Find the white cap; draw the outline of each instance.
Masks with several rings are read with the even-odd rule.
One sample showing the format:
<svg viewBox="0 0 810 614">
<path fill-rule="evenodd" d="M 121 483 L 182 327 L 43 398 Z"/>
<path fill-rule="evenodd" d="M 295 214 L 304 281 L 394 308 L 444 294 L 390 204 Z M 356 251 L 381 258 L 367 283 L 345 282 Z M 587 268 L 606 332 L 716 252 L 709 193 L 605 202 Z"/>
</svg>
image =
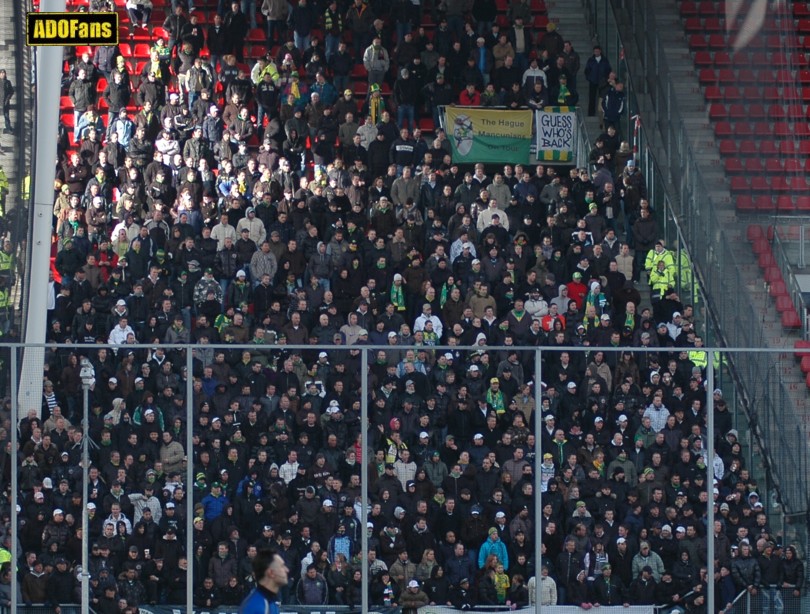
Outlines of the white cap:
<svg viewBox="0 0 810 614">
<path fill-rule="evenodd" d="M 661 529 L 662 532 L 672 532 L 672 528 L 671 527 L 668 523 L 667 525 L 663 525 Z"/>
<path fill-rule="evenodd" d="M 397 274 L 394 275 L 394 281 L 402 281 L 403 279 L 402 275 L 397 273 Z"/>
<path fill-rule="evenodd" d="M 622 537 L 619 537 L 616 542 L 618 544 L 626 543 L 626 539 Z"/>
<path fill-rule="evenodd" d="M 329 355 L 325 352 L 320 352 L 319 354 L 319 358 L 327 358 L 328 356 Z"/>
<path fill-rule="evenodd" d="M 334 506 L 333 502 L 329 499 L 325 499 L 322 504 L 325 507 L 334 507 Z"/>
<path fill-rule="evenodd" d="M 454 355 L 452 353 L 448 352 L 444 354 L 444 357 L 448 360 L 452 360 L 454 359 Z"/>
<path fill-rule="evenodd" d="M 479 369 L 480 368 L 476 365 L 472 365 L 469 367 L 469 371 L 472 372 L 477 372 Z"/>
<path fill-rule="evenodd" d="M 416 580 L 410 580 L 408 584 L 408 588 L 418 588 L 419 586 L 419 582 Z"/>
<path fill-rule="evenodd" d="M 423 431 L 421 432 L 420 432 L 419 436 L 420 440 L 422 438 L 429 438 L 429 434 L 427 432 Z"/>
<path fill-rule="evenodd" d="M 64 515 L 64 511 L 60 508 L 57 508 L 53 510 L 53 516 L 60 515 Z"/>
<path fill-rule="evenodd" d="M 483 435 L 480 433 L 476 433 L 473 438 L 475 440 L 479 439 L 483 439 Z"/>
<path fill-rule="evenodd" d="M 245 271 L 240 269 L 236 274 L 236 277 L 246 277 L 246 273 Z"/>
<path fill-rule="evenodd" d="M 91 502 L 87 504 L 87 509 L 90 510 L 95 510 L 96 508 L 96 504 Z"/>
<path fill-rule="evenodd" d="M 678 526 L 676 529 L 676 533 L 686 533 L 686 528 L 682 526 Z"/>
<path fill-rule="evenodd" d="M 505 518 L 505 513 L 501 511 L 500 511 L 496 513 L 495 518 Z"/>
<path fill-rule="evenodd" d="M 618 418 L 617 422 L 627 422 L 628 420 L 627 416 L 623 414 L 621 414 Z"/>
</svg>

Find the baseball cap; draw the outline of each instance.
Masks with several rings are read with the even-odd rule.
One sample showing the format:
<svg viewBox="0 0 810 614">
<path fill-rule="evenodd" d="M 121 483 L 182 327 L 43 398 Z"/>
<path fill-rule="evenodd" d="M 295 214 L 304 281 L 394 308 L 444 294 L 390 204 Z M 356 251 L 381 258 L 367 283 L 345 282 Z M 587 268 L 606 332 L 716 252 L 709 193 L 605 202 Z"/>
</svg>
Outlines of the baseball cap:
<svg viewBox="0 0 810 614">
<path fill-rule="evenodd" d="M 408 584 L 408 588 L 418 588 L 419 586 L 419 582 L 416 580 L 410 580 Z"/>
</svg>

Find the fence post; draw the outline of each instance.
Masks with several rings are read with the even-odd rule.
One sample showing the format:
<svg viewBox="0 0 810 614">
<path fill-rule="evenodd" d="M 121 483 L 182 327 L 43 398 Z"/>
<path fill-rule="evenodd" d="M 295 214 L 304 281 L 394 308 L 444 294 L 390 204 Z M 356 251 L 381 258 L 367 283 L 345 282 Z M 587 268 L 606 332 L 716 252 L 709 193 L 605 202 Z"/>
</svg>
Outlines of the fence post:
<svg viewBox="0 0 810 614">
<path fill-rule="evenodd" d="M 186 347 L 186 455 L 186 525 L 185 529 L 187 565 L 186 576 L 186 614 L 193 614 L 194 583 L 193 578 L 195 560 L 194 541 L 194 495 L 193 491 L 194 485 L 194 455 L 193 432 L 194 419 L 193 402 L 193 351 L 191 347 Z"/>
<path fill-rule="evenodd" d="M 18 482 L 18 462 L 11 462 L 11 490 L 12 496 L 11 507 L 11 525 L 13 529 L 11 543 L 11 560 L 13 564 L 12 579 L 10 589 L 10 612 L 18 612 L 18 584 L 16 572 L 16 564 L 19 559 L 18 544 L 19 543 L 17 530 L 18 524 L 18 513 L 14 498 L 15 493 L 19 493 Z M 17 355 L 19 347 L 10 347 L 10 367 L 11 375 L 10 379 L 11 387 L 10 395 L 11 401 L 11 453 L 16 458 L 18 445 L 18 427 L 19 421 L 18 392 L 18 384 Z"/>
<path fill-rule="evenodd" d="M 707 366 L 707 381 L 708 401 L 706 410 L 708 419 L 707 428 L 707 470 L 708 474 L 706 482 L 709 495 L 707 502 L 707 523 L 708 527 L 707 544 L 707 612 L 715 612 L 715 587 L 714 574 L 715 570 L 714 505 L 713 487 L 715 476 L 714 467 L 715 453 L 714 396 L 713 392 L 715 388 L 714 367 L 713 355 L 709 355 Z"/>
<path fill-rule="evenodd" d="M 535 436 L 535 452 L 534 499 L 535 503 L 534 534 L 535 584 L 535 614 L 541 614 L 542 610 L 540 595 L 540 586 L 542 551 L 542 473 L 541 467 L 543 450 L 541 445 L 543 423 L 542 414 L 542 352 L 538 347 L 535 351 L 534 385 L 535 401 L 535 408 L 534 412 L 535 424 L 534 432 Z"/>
<path fill-rule="evenodd" d="M 367 527 L 368 517 L 368 474 L 367 461 L 362 460 L 371 458 L 368 447 L 368 350 L 363 349 L 361 353 L 361 465 L 361 515 L 360 519 L 361 529 L 362 566 L 361 575 L 361 583 L 362 593 L 361 598 L 362 612 L 369 612 L 369 575 L 370 571 L 368 561 L 368 531 Z"/>
</svg>

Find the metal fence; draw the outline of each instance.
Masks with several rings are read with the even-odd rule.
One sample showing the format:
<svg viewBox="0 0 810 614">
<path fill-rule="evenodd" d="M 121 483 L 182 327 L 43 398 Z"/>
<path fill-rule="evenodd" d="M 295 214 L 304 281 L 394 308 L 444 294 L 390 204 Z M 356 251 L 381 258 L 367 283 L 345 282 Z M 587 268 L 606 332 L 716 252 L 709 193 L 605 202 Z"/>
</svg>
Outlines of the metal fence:
<svg viewBox="0 0 810 614">
<path fill-rule="evenodd" d="M 767 347 L 767 333 L 778 334 L 782 330 L 768 331 L 763 325 L 762 314 L 753 302 L 746 288 L 763 281 L 745 276 L 734 254 L 729 226 L 737 217 L 728 202 L 715 202 L 710 184 L 705 181 L 702 164 L 674 89 L 677 77 L 669 66 L 664 52 L 665 38 L 654 18 L 655 4 L 638 0 L 613 0 L 606 2 L 583 0 L 593 32 L 620 75 L 625 74 L 628 92 L 627 126 L 632 115 L 638 112 L 643 120 L 637 131 L 637 141 L 654 208 L 661 213 L 665 236 L 687 254 L 694 267 L 696 283 L 705 291 L 706 335 L 712 345 L 734 347 Z M 806 479 L 796 479 L 791 470 L 797 461 L 806 467 L 808 458 L 807 405 L 803 384 L 790 383 L 785 377 L 791 372 L 779 369 L 771 354 L 748 353 L 729 358 L 728 367 L 741 407 L 748 415 L 771 484 L 778 491 L 787 514 L 805 523 L 810 495 Z M 791 354 L 783 353 L 779 357 L 785 361 Z M 699 301 L 701 292 L 693 297 Z"/>
<path fill-rule="evenodd" d="M 520 347 L 519 361 L 525 382 L 541 382 L 563 390 L 565 394 L 579 394 L 591 422 L 598 416 L 603 416 L 611 432 L 617 427 L 617 410 L 599 394 L 593 383 L 600 380 L 610 389 L 614 384 L 616 373 L 627 373 L 617 352 L 631 351 L 639 365 L 645 365 L 634 380 L 656 387 L 660 384 L 651 376 L 655 365 L 646 359 L 661 352 L 661 348 L 600 348 L 575 345 L 556 347 Z M 209 346 L 214 349 L 245 350 L 264 362 L 267 375 L 274 375 L 287 356 L 300 355 L 307 368 L 317 362 L 320 351 L 327 351 L 329 355 L 350 365 L 352 400 L 360 405 L 360 424 L 368 424 L 370 397 L 378 384 L 368 366 L 380 359 L 379 350 L 387 352 L 388 359 L 398 366 L 414 360 L 404 354 L 409 349 L 416 350 L 415 365 L 421 369 L 425 361 L 430 365 L 437 355 L 453 352 L 461 378 L 467 377 L 467 366 L 481 360 L 487 378 L 496 373 L 494 362 L 487 363 L 482 354 L 496 358 L 506 347 L 484 346 L 467 347 L 399 346 L 350 346 L 338 349 L 334 346 L 291 346 L 271 344 Z M 764 413 L 749 435 L 742 406 L 729 397 L 729 414 L 715 413 L 715 395 L 707 394 L 705 433 L 717 433 L 721 441 L 728 427 L 739 430 L 740 448 L 722 451 L 739 459 L 746 467 L 758 430 L 779 432 L 780 444 L 787 449 L 795 448 L 807 432 L 790 429 L 777 414 Z M 200 399 L 193 385 L 207 359 L 200 351 L 206 346 L 179 346 L 164 345 L 160 348 L 173 357 L 180 379 L 176 386 L 186 397 L 174 413 L 167 411 L 166 415 L 178 418 L 185 429 L 180 439 L 188 458 L 182 472 L 184 484 L 193 484 L 195 473 L 193 429 L 188 426 L 198 423 L 200 408 L 194 406 L 194 399 Z M 137 351 L 136 360 L 146 361 L 156 350 L 149 345 L 105 346 L 55 344 L 45 347 L 47 375 L 56 379 L 81 377 L 90 395 L 95 399 L 96 386 L 104 386 L 103 375 L 92 381 L 90 372 L 71 373 L 63 370 L 78 369 L 70 359 L 71 354 L 94 358 L 101 349 L 109 351 L 115 366 L 112 373 L 127 375 L 123 355 Z M 769 491 L 766 484 L 757 485 L 765 511 L 772 520 L 772 539 L 779 543 L 796 546 L 801 558 L 805 558 L 806 529 L 801 518 L 786 513 L 785 493 L 798 488 L 810 469 L 803 458 L 797 456 L 791 466 L 791 474 L 796 483 L 784 483 L 779 494 Z M 28 416 L 30 410 L 37 414 L 41 411 L 42 399 L 38 396 L 35 402 L 23 400 L 18 394 L 21 367 L 24 362 L 23 353 L 42 349 L 18 344 L 0 344 L 0 397 L 10 397 L 3 416 L 12 426 Z M 711 392 L 717 386 L 715 374 L 726 362 L 740 362 L 742 355 L 759 354 L 778 370 L 795 357 L 761 349 L 734 349 L 705 347 L 705 365 L 699 374 L 691 373 L 702 380 L 696 384 Z M 589 375 L 579 383 L 583 392 L 572 392 L 554 380 L 560 355 L 566 350 L 599 376 Z M 56 388 L 74 426 L 80 426 L 87 415 L 88 402 L 81 389 Z M 16 508 L 17 503 L 26 504 L 18 493 L 31 492 L 18 481 L 19 463 L 13 461 L 10 468 L 5 466 L 0 476 L 10 475 L 12 496 L 8 511 L 13 527 L 25 510 Z M 709 481 L 718 474 L 724 479 L 722 489 L 730 489 L 734 479 L 731 464 L 721 472 L 715 462 L 714 438 L 707 437 L 706 463 Z M 636 395 L 624 410 L 634 424 L 639 423 L 649 401 Z M 360 526 L 365 526 L 370 498 L 365 473 L 361 471 Z M 720 505 L 719 498 L 716 505 L 698 506 L 699 514 L 710 527 Z M 534 472 L 535 508 L 542 509 L 542 472 Z M 542 386 L 533 386 L 534 407 L 543 407 L 544 396 L 551 394 Z M 438 447 L 445 434 L 440 427 L 429 428 L 431 444 Z M 20 443 L 17 428 L 1 433 L 15 450 Z M 369 429 L 359 428 L 364 451 L 374 449 Z M 187 530 L 196 513 L 194 498 L 186 497 Z M 669 366 L 660 355 L 663 390 L 672 385 L 666 371 Z M 542 429 L 543 421 L 534 419 L 534 435 L 538 442 L 543 441 Z M 25 543 L 12 542 L 12 560 L 17 560 L 20 547 L 29 548 Z M 194 588 L 194 558 L 189 563 L 189 591 Z M 194 547 L 192 529 L 186 532 L 186 552 Z M 542 539 L 538 522 L 536 539 L 537 560 Z M 362 553 L 367 550 L 368 533 L 362 533 Z M 709 540 L 709 560 L 713 560 L 714 540 Z M 87 517 L 72 519 L 74 529 Z M 364 468 L 371 455 L 363 455 L 362 461 Z M 598 351 L 606 353 L 604 362 L 597 355 Z M 545 449 L 533 449 L 534 457 Z M 187 600 L 191 605 L 193 596 L 190 591 Z M 129 407 L 128 412 L 137 412 L 137 407 Z M 703 452 L 696 448 L 694 453 L 701 456 Z M 652 391 L 643 388 L 641 393 L 648 394 Z M 335 352 L 345 352 L 337 358 Z"/>
</svg>

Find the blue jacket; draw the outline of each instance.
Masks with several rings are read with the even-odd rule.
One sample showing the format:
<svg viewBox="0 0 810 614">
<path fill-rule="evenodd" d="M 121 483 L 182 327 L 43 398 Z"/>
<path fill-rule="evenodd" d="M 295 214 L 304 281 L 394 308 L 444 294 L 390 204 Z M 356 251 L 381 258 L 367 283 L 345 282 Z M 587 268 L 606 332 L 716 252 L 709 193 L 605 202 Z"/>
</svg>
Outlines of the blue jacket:
<svg viewBox="0 0 810 614">
<path fill-rule="evenodd" d="M 483 568 L 489 555 L 494 554 L 503 565 L 505 569 L 508 569 L 509 565 L 507 549 L 505 543 L 498 538 L 494 542 L 488 537 L 479 549 L 478 564 L 478 568 Z"/>
<path fill-rule="evenodd" d="M 219 497 L 215 497 L 210 493 L 204 497 L 201 502 L 204 508 L 204 517 L 207 522 L 209 522 L 215 519 L 221 515 L 225 507 L 229 502 L 228 498 L 224 495 L 220 495 Z"/>
<path fill-rule="evenodd" d="M 244 600 L 239 609 L 239 614 L 279 614 L 279 608 L 277 596 L 261 586 L 256 586 L 248 595 Z"/>
</svg>

